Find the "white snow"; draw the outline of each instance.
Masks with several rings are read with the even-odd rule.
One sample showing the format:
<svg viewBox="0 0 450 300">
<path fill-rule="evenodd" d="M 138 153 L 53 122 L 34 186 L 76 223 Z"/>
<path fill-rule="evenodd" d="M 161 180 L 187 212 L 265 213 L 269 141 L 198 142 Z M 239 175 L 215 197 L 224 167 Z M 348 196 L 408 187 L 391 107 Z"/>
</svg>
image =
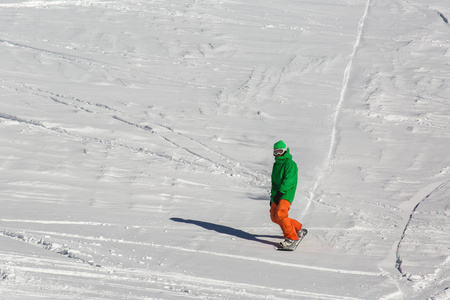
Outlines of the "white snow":
<svg viewBox="0 0 450 300">
<path fill-rule="evenodd" d="M 0 1 L 0 299 L 450 299 L 450 45 L 449 6 L 446 0 L 364 0 L 270 1 L 223 0 L 21 1 Z M 299 185 L 291 214 L 310 231 L 295 252 L 285 254 L 273 250 L 282 237 L 279 227 L 270 221 L 268 203 L 273 143 L 280 139 L 286 141 L 300 169 Z"/>
</svg>

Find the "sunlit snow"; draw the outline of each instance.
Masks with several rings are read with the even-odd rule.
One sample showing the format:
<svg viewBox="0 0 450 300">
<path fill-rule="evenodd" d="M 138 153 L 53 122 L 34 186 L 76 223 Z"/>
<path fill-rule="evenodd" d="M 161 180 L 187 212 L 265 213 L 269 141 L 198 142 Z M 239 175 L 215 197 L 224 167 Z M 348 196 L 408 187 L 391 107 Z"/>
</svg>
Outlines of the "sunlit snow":
<svg viewBox="0 0 450 300">
<path fill-rule="evenodd" d="M 0 6 L 0 299 L 33 299 L 450 299 L 450 25 L 450 7 L 447 0 L 356 0 L 274 1 L 224 0 L 22 1 L 2 0 Z M 290 214 L 304 224 L 309 233 L 294 252 L 275 252 L 275 245 L 283 239 L 280 228 L 269 220 L 269 195 L 273 142 L 284 139 L 299 167 L 299 186 Z"/>
</svg>

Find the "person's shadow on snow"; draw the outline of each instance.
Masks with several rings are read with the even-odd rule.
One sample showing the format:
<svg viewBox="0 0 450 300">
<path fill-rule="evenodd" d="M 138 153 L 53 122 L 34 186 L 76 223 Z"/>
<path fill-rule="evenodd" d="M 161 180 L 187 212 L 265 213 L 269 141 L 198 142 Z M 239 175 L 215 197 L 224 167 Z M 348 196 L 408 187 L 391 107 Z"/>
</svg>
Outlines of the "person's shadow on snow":
<svg viewBox="0 0 450 300">
<path fill-rule="evenodd" d="M 172 221 L 196 225 L 204 228 L 208 230 L 212 230 L 222 234 L 225 234 L 248 240 L 276 246 L 279 244 L 277 243 L 261 239 L 259 239 L 264 237 L 269 238 L 280 238 L 280 236 L 266 235 L 257 235 L 251 234 L 241 230 L 226 226 L 202 221 L 186 219 L 178 218 L 171 218 Z"/>
</svg>

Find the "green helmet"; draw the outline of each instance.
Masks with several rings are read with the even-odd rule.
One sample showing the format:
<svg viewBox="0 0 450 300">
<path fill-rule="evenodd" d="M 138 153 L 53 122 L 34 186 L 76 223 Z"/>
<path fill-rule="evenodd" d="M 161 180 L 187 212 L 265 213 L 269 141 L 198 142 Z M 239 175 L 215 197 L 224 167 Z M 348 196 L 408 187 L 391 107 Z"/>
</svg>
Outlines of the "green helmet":
<svg viewBox="0 0 450 300">
<path fill-rule="evenodd" d="M 279 149 L 286 149 L 287 147 L 288 146 L 284 143 L 285 142 L 281 140 L 277 142 L 274 145 L 274 150 Z"/>
<path fill-rule="evenodd" d="M 275 157 L 281 156 L 285 154 L 287 150 L 287 147 L 285 143 L 281 140 L 274 144 L 274 151 L 273 153 Z"/>
</svg>

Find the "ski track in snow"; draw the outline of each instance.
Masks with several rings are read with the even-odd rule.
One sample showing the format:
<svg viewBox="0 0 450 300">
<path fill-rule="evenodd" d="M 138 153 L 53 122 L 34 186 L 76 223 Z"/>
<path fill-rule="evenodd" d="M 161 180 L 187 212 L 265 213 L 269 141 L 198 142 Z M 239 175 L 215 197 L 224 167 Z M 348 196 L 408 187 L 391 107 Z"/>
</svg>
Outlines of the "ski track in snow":
<svg viewBox="0 0 450 300">
<path fill-rule="evenodd" d="M 136 148 L 122 144 L 112 140 L 100 139 L 99 138 L 85 137 L 77 134 L 73 134 L 59 127 L 48 127 L 43 124 L 39 121 L 30 120 L 7 114 L 3 113 L 0 113 L 0 118 L 8 120 L 35 126 L 51 131 L 58 134 L 63 134 L 71 137 L 75 140 L 81 142 L 79 143 L 85 144 L 88 142 L 93 142 L 117 147 L 121 147 L 136 153 L 141 152 L 163 159 L 170 161 L 176 160 L 171 157 L 156 154 L 156 153 L 140 148 Z"/>
<path fill-rule="evenodd" d="M 348 87 L 353 64 L 363 33 L 365 21 L 368 15 L 371 2 L 371 0 L 367 0 L 364 12 L 358 24 L 357 35 L 352 52 L 349 57 L 349 60 L 345 69 L 342 86 L 339 99 L 334 112 L 334 120 L 330 140 L 329 150 L 323 166 L 318 175 L 311 192 L 306 207 L 301 216 L 303 217 L 308 214 L 312 201 L 317 200 L 315 199 L 321 195 L 317 195 L 318 189 L 325 179 L 328 174 L 333 171 L 333 166 L 336 153 L 339 143 L 339 129 L 338 127 L 340 115 Z"/>
<path fill-rule="evenodd" d="M 171 128 L 160 124 L 156 124 L 160 129 L 153 128 L 149 126 L 143 126 L 126 120 L 116 115 L 112 118 L 124 123 L 152 133 L 156 135 L 172 145 L 200 159 L 208 162 L 215 167 L 225 170 L 226 173 L 231 174 L 245 174 L 248 178 L 254 182 L 258 182 L 262 176 L 246 168 L 241 167 L 237 162 L 219 152 L 214 150 L 205 144 L 186 135 L 175 131 Z M 197 150 L 191 150 L 194 148 L 198 148 L 198 146 L 206 151 L 202 154 Z M 176 138 L 169 138 L 168 135 L 175 135 Z M 209 153 L 213 155 L 213 159 L 208 157 Z M 235 168 L 240 168 L 238 173 Z M 218 162 L 222 160 L 225 164 Z M 184 141 L 185 145 L 180 144 Z"/>
<path fill-rule="evenodd" d="M 97 103 L 90 101 L 83 100 L 72 96 L 63 95 L 50 91 L 44 90 L 41 88 L 29 86 L 25 84 L 21 84 L 17 82 L 12 82 L 8 79 L 2 78 L 0 81 L 2 84 L 2 88 L 17 92 L 24 93 L 40 97 L 44 99 L 51 100 L 57 103 L 72 107 L 77 110 L 83 111 L 89 113 L 101 113 L 98 111 L 94 111 L 94 108 L 98 108 L 103 109 L 108 112 L 117 113 L 121 113 L 120 111 L 105 104 L 101 103 Z M 92 108 L 85 108 L 90 107 Z"/>
<path fill-rule="evenodd" d="M 403 208 L 408 208 L 412 204 L 416 203 L 412 210 L 410 209 L 411 212 L 405 226 L 399 241 L 396 248 L 396 259 L 395 266 L 396 268 L 402 276 L 406 276 L 402 269 L 402 260 L 400 252 L 402 243 L 408 230 L 410 224 L 416 211 L 421 204 L 425 201 L 434 193 L 438 191 L 448 184 L 450 180 L 446 180 L 448 181 L 436 183 L 439 185 L 435 188 L 436 184 L 431 184 L 431 192 L 429 187 L 428 187 L 419 192 L 419 201 L 417 201 L 416 197 L 412 198 L 409 202 L 403 205 Z M 427 195 L 422 196 L 424 192 Z"/>
<path fill-rule="evenodd" d="M 98 248 L 108 245 L 129 245 L 151 249 L 155 252 L 174 253 L 172 257 L 183 257 L 182 253 L 215 261 L 230 259 L 239 263 L 256 263 L 262 266 L 283 267 L 275 270 L 307 270 L 319 274 L 317 278 L 342 275 L 358 284 L 369 283 L 382 276 L 384 291 L 393 291 L 387 285 L 397 286 L 399 290 L 382 298 L 395 299 L 404 297 L 403 284 L 395 275 L 408 276 L 403 272 L 401 251 L 407 233 L 418 207 L 432 195 L 448 184 L 449 180 L 432 183 L 401 206 L 405 214 L 398 228 L 403 230 L 400 238 L 394 237 L 394 247 L 388 258 L 392 272 L 359 270 L 356 263 L 348 269 L 323 267 L 319 259 L 310 264 L 289 263 L 264 257 L 260 253 L 252 256 L 204 250 L 206 242 L 201 241 L 190 248 L 187 242 L 177 246 L 170 244 L 146 242 L 102 236 L 94 233 L 74 234 L 62 230 L 60 226 L 77 226 L 86 228 L 113 227 L 110 232 L 126 227 L 122 223 L 62 221 L 27 219 L 13 219 L 6 215 L 0 222 L 45 225 L 54 225 L 50 230 L 44 230 L 44 226 L 21 229 L 7 226 L 0 228 L 0 237 L 48 250 L 55 259 L 0 251 L 0 292 L 15 293 L 7 288 L 9 283 L 16 288 L 20 284 L 42 290 L 40 296 L 58 299 L 72 299 L 77 296 L 68 294 L 69 288 L 79 294 L 87 287 L 95 286 L 83 299 L 115 298 L 135 291 L 142 295 L 133 295 L 133 299 L 148 299 L 148 294 L 163 295 L 174 298 L 217 299 L 230 298 L 275 299 L 292 299 L 293 295 L 307 299 L 360 299 L 352 297 L 323 293 L 303 284 L 289 290 L 228 280 L 217 280 L 178 273 L 171 273 L 125 267 L 120 264 L 105 264 L 93 254 Z M 84 100 L 80 97 L 64 95 L 42 88 L 38 84 L 17 82 L 1 77 L 2 88 L 18 93 L 40 97 L 55 106 L 67 107 L 81 115 L 111 121 L 120 133 L 135 134 L 140 137 L 152 136 L 175 153 L 177 157 L 171 156 L 165 152 L 153 151 L 140 147 L 134 141 L 117 139 L 110 136 L 82 134 L 82 128 L 70 129 L 69 125 L 51 125 L 52 120 L 39 120 L 29 114 L 0 112 L 0 118 L 9 123 L 20 123 L 36 130 L 45 130 L 83 144 L 96 143 L 125 150 L 133 154 L 145 154 L 168 163 L 174 163 L 201 173 L 212 173 L 235 178 L 248 187 L 262 187 L 269 181 L 265 176 L 246 167 L 203 141 L 154 120 L 148 122 L 111 105 Z M 225 115 L 231 110 L 240 109 L 239 103 L 251 104 L 266 98 L 271 98 L 282 89 L 282 80 L 295 62 L 306 58 L 291 53 L 281 67 L 267 66 L 240 69 L 243 73 L 250 71 L 249 78 L 234 91 L 227 86 L 218 87 L 208 81 L 165 76 L 140 68 L 135 68 L 91 58 L 93 52 L 78 56 L 67 53 L 48 50 L 28 42 L 15 41 L 11 37 L 0 40 L 0 45 L 28 53 L 35 53 L 68 65 L 76 65 L 102 70 L 104 76 L 110 75 L 118 85 L 129 86 L 129 82 L 120 77 L 129 78 L 129 74 L 141 78 L 149 78 L 158 82 L 164 81 L 181 85 L 218 90 L 217 99 Z M 330 140 L 321 169 L 317 170 L 306 206 L 301 215 L 303 217 L 311 212 L 313 202 L 321 198 L 320 189 L 333 171 L 342 133 L 339 127 L 354 66 L 372 1 L 360 2 L 362 8 L 365 2 L 364 12 L 358 23 L 357 34 L 343 74 L 342 85 L 336 80 L 336 90 L 340 92 L 338 101 L 333 111 L 331 134 L 323 136 Z M 133 8 L 134 1 L 122 3 L 114 1 L 29 1 L 21 3 L 8 3 L 0 4 L 4 8 L 33 8 L 46 9 L 51 6 L 66 8 L 72 6 L 112 8 L 119 12 L 141 9 L 141 3 Z M 398 232 L 393 228 L 346 227 L 342 223 L 337 227 L 309 227 L 315 230 L 336 233 L 362 231 Z M 207 15 L 211 24 L 220 20 L 230 24 L 261 26 L 261 20 L 250 14 L 253 20 L 220 19 L 220 16 Z M 169 15 L 176 26 L 175 18 L 179 13 L 178 8 L 195 11 L 186 2 L 183 8 L 172 4 L 174 12 L 163 8 L 155 9 L 154 14 Z M 380 113 L 371 117 L 400 122 L 404 120 Z M 207 45 L 214 50 L 213 42 L 198 45 L 199 52 L 205 57 L 210 54 L 201 45 Z M 70 245 L 86 241 L 96 246 L 75 248 Z M 322 57 L 311 63 L 310 71 L 327 60 Z M 165 229 L 165 226 L 130 226 L 130 228 Z M 333 85 L 333 80 L 313 83 L 319 87 Z M 14 295 L 32 297 L 32 293 L 25 290 Z M 448 19 L 439 11 L 435 10 L 443 21 L 448 25 Z M 145 55 L 135 52 L 139 59 L 151 61 Z M 371 261 L 379 258 L 369 257 L 366 262 L 375 269 Z M 263 22 L 272 22 L 270 17 L 262 17 Z M 300 100 L 314 107 L 314 101 Z M 373 247 L 384 247 L 379 242 L 375 241 Z M 178 62 L 185 58 L 168 57 Z M 214 9 L 227 11 L 226 6 Z M 339 293 L 339 287 L 334 287 L 333 292 Z M 59 284 L 53 284 L 52 279 L 59 280 Z M 40 274 L 48 276 L 40 281 Z M 349 45 L 354 39 L 350 33 Z M 352 291 L 346 295 L 359 295 Z M 123 290 L 123 293 L 115 293 L 114 290 Z M 268 29 L 274 26 L 262 24 Z M 237 13 L 230 8 L 228 13 Z M 219 218 L 229 213 L 224 211 Z M 226 47 L 230 41 L 223 41 Z M 359 12 L 355 16 L 355 22 L 359 16 Z M 280 29 L 288 25 L 280 24 Z M 448 263 L 448 258 L 440 267 Z M 354 240 L 346 241 L 351 244 Z"/>
<path fill-rule="evenodd" d="M 85 264 L 73 264 L 68 261 L 61 262 L 41 257 L 37 259 L 11 253 L 3 252 L 0 259 L 4 261 L 15 261 L 14 266 L 9 268 L 15 269 L 15 273 L 22 272 L 41 274 L 57 276 L 59 281 L 64 280 L 73 281 L 72 277 L 79 281 L 101 280 L 101 285 L 112 286 L 119 286 L 126 290 L 160 293 L 178 298 L 201 298 L 205 297 L 209 299 L 218 293 L 222 294 L 219 299 L 225 294 L 231 297 L 242 297 L 254 299 L 266 299 L 271 294 L 278 299 L 291 299 L 292 295 L 312 299 L 330 299 L 355 300 L 359 298 L 296 290 L 292 289 L 286 290 L 225 280 L 217 280 L 177 273 L 164 273 L 147 269 L 143 270 L 131 268 L 104 266 L 82 258 L 83 254 L 66 246 L 55 245 L 40 238 L 34 238 L 28 234 L 18 233 L 3 229 L 0 232 L 3 236 L 14 239 L 52 251 Z M 27 232 L 46 236 L 59 236 L 76 240 L 94 241 L 98 243 L 106 243 L 123 244 L 210 255 L 287 267 L 307 269 L 317 271 L 337 273 L 356 276 L 382 276 L 382 273 L 326 268 L 281 262 L 277 261 L 201 250 L 196 250 L 173 246 L 139 242 L 101 237 L 96 237 L 73 234 L 34 230 L 27 230 Z M 10 276 L 7 267 L 0 270 L 1 275 L 6 279 Z M 105 226 L 105 224 L 88 222 L 75 222 L 84 225 Z M 27 262 L 27 266 L 34 263 L 35 267 L 21 266 L 19 262 Z M 146 287 L 135 286 L 135 284 L 146 282 Z M 57 222 L 66 225 L 73 225 L 73 222 Z M 107 296 L 99 292 L 94 298 Z M 56 222 L 38 221 L 44 224 L 53 224 Z M 194 290 L 196 295 L 190 295 L 190 290 Z M 167 285 L 172 286 L 171 290 L 167 291 Z M 20 220 L 25 223 L 31 220 Z M 83 299 L 90 299 L 87 295 Z M 133 297 L 137 300 L 141 297 Z M 58 290 L 54 289 L 55 295 Z M 52 290 L 49 286 L 45 288 Z M 147 299 L 146 295 L 142 299 Z"/>
<path fill-rule="evenodd" d="M 215 150 L 206 144 L 191 137 L 185 134 L 177 132 L 171 128 L 162 124 L 156 123 L 151 127 L 147 125 L 141 125 L 124 119 L 113 113 L 122 113 L 117 109 L 113 108 L 105 104 L 82 100 L 78 98 L 63 95 L 49 91 L 23 85 L 18 86 L 10 83 L 11 84 L 2 87 L 22 92 L 48 99 L 56 103 L 72 107 L 83 112 L 97 114 L 102 114 L 113 119 L 146 131 L 156 135 L 165 141 L 202 161 L 206 161 L 209 165 L 206 170 L 211 172 L 210 168 L 222 170 L 224 174 L 233 176 L 237 174 L 240 179 L 258 185 L 262 185 L 266 184 L 267 179 L 261 174 L 244 167 L 229 157 Z M 204 168 L 205 166 L 197 162 L 193 163 L 185 159 L 177 159 L 156 153 L 148 150 L 101 139 L 84 137 L 78 134 L 74 134 L 60 127 L 55 127 L 49 128 L 39 121 L 29 120 L 0 112 L 0 118 L 7 119 L 36 126 L 59 133 L 63 133 L 83 142 L 92 141 L 104 144 L 114 145 L 128 149 L 134 152 L 144 152 L 151 155 L 171 161 L 176 161 L 182 164 Z M 105 111 L 105 113 L 94 109 L 99 108 Z M 2 79 L 1 82 L 7 83 L 7 79 Z M 203 152 L 198 151 L 203 148 Z M 79 103 L 80 105 L 71 102 Z M 184 144 L 179 144 L 184 141 Z"/>
<path fill-rule="evenodd" d="M 177 298 L 181 298 L 222 299 L 226 294 L 226 297 L 238 298 L 243 297 L 251 299 L 262 299 L 273 298 L 270 294 L 275 295 L 276 299 L 292 299 L 292 293 L 297 296 L 311 299 L 348 300 L 355 300 L 360 298 L 332 295 L 321 293 L 307 292 L 293 289 L 285 290 L 256 285 L 226 281 L 217 280 L 174 273 L 169 274 L 150 270 L 129 269 L 125 270 L 122 268 L 108 267 L 104 270 L 100 269 L 93 270 L 79 265 L 66 263 L 62 264 L 58 261 L 58 268 L 55 268 L 55 260 L 35 259 L 11 253 L 2 253 L 3 260 L 25 261 L 36 265 L 36 267 L 13 266 L 15 270 L 29 273 L 44 274 L 61 277 L 67 280 L 85 281 L 92 285 L 99 281 L 103 285 L 120 288 L 126 290 L 158 293 Z M 108 296 L 99 291 L 96 296 L 91 297 L 83 295 L 83 299 L 96 299 Z M 133 295 L 133 299 L 148 299 L 148 296 L 141 296 Z M 146 287 L 136 286 L 144 282 L 146 283 Z M 7 270 L 4 276 L 8 276 Z M 45 286 L 50 290 L 53 288 Z M 196 292 L 191 294 L 191 290 Z M 59 291 L 55 288 L 54 292 Z"/>
<path fill-rule="evenodd" d="M 86 236 L 75 234 L 62 233 L 36 230 L 27 230 L 27 232 L 42 235 L 60 236 L 76 240 L 83 240 L 109 242 L 121 244 L 126 244 L 144 246 L 174 250 L 177 251 L 204 254 L 216 256 L 256 262 L 293 268 L 308 269 L 318 271 L 363 276 L 382 276 L 381 272 L 358 271 L 354 270 L 338 269 L 314 266 L 284 262 L 266 259 L 223 253 L 201 250 L 191 249 L 182 247 L 141 242 L 129 241 L 121 239 L 116 239 L 101 237 Z M 30 242 L 30 238 L 24 238 L 23 233 L 16 233 L 4 228 L 0 230 L 3 235 L 12 238 L 16 238 L 25 242 Z M 47 243 L 39 242 L 39 244 L 46 246 L 51 243 Z M 37 239 L 31 239 L 34 240 L 41 240 Z M 66 254 L 66 250 L 63 254 Z"/>
<path fill-rule="evenodd" d="M 74 55 L 63 52 L 53 51 L 37 47 L 30 46 L 26 44 L 3 39 L 0 39 L 0 43 L 10 47 L 16 47 L 29 50 L 40 53 L 42 53 L 59 60 L 63 60 L 73 64 L 82 65 L 86 66 L 90 68 L 94 67 L 105 70 L 110 74 L 118 73 L 122 75 L 132 73 L 141 77 L 146 78 L 181 84 L 182 85 L 187 85 L 199 88 L 216 88 L 216 86 L 211 85 L 207 85 L 190 80 L 183 80 L 165 76 L 147 71 L 141 71 L 134 69 L 129 69 L 112 63 L 86 57 Z M 124 86 L 129 86 L 125 79 L 120 79 L 121 76 L 112 76 Z"/>
</svg>

